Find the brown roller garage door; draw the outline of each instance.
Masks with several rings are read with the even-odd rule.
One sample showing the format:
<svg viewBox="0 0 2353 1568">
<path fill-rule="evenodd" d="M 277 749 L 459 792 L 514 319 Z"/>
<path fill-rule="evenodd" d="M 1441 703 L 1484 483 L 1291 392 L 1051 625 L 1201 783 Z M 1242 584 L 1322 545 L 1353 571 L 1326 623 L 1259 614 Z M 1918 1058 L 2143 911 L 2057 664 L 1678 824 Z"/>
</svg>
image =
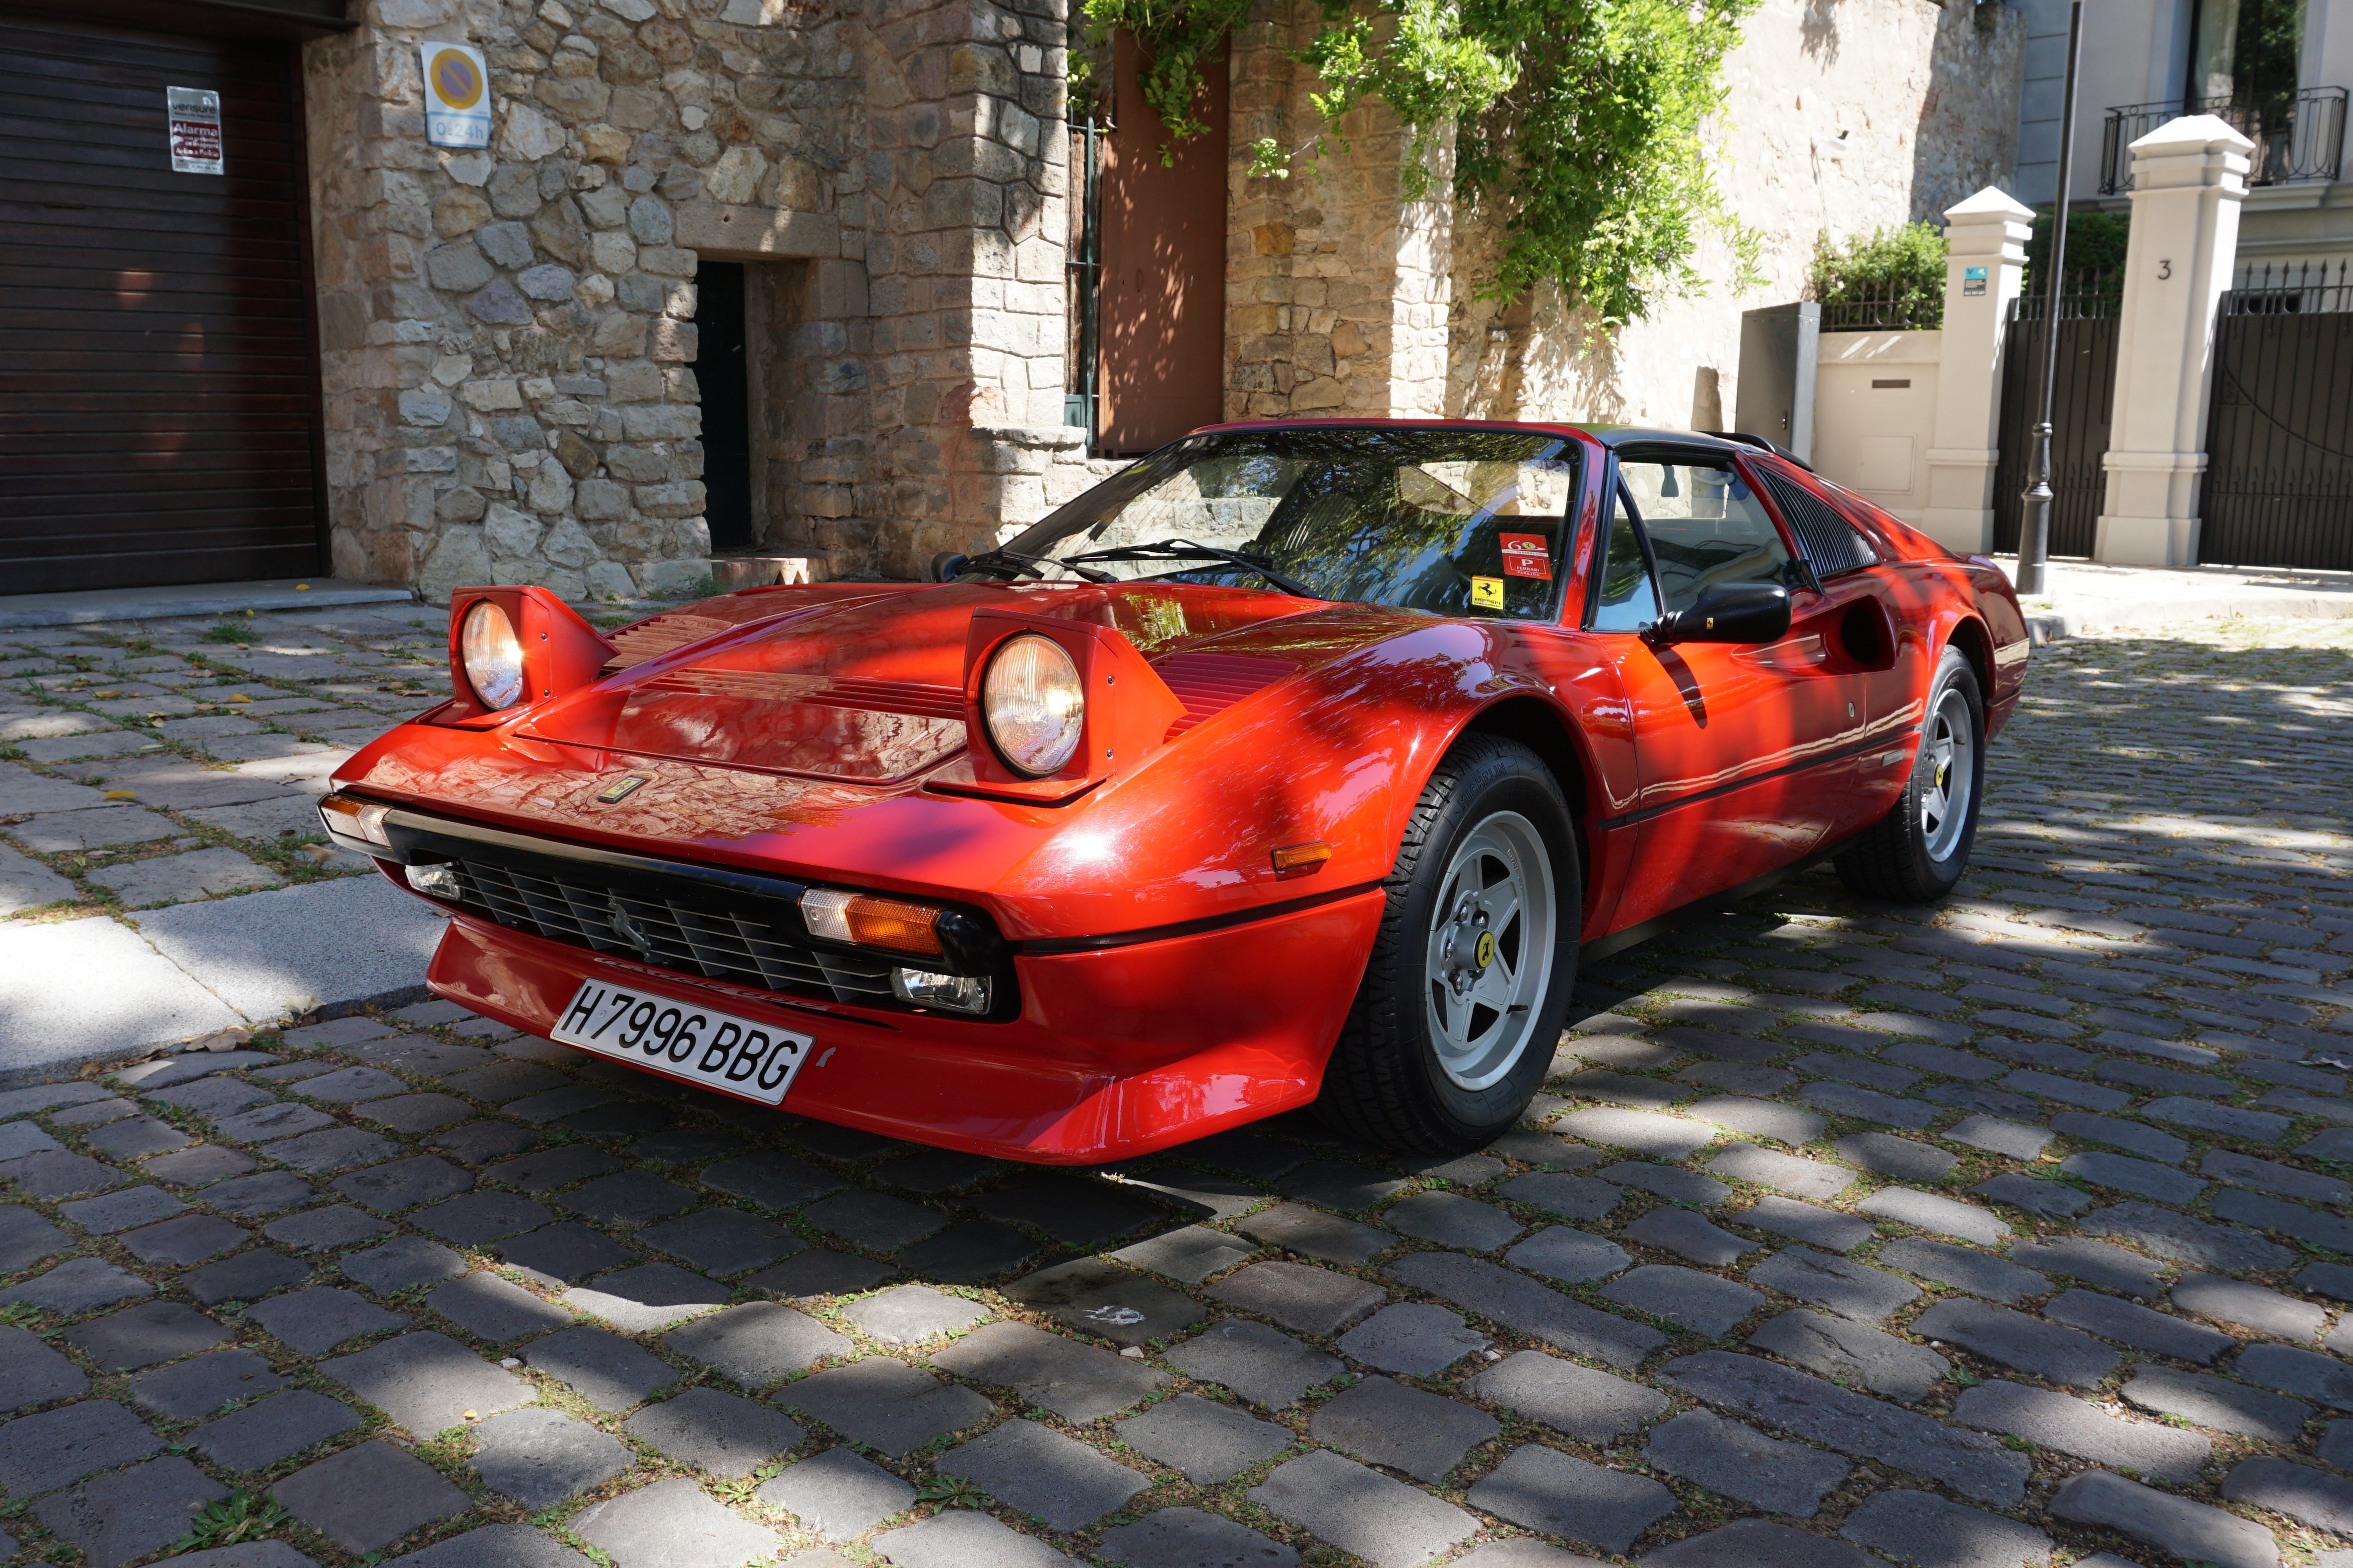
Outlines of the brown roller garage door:
<svg viewBox="0 0 2353 1568">
<path fill-rule="evenodd" d="M 290 42 L 173 36 L 0 11 L 0 594 L 307 575 L 322 565 L 319 408 L 305 254 L 299 71 Z M 166 142 L 166 88 L 208 89 L 220 93 L 225 175 L 174 173 Z"/>
</svg>

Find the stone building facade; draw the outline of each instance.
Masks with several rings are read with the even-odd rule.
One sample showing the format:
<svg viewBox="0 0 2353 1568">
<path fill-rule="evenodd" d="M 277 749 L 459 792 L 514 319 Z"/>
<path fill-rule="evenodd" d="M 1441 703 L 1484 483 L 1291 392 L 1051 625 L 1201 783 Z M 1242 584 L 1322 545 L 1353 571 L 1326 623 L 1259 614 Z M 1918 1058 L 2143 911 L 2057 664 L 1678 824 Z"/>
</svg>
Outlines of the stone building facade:
<svg viewBox="0 0 2353 1568">
<path fill-rule="evenodd" d="M 122 28 L 280 26 L 275 56 L 239 45 L 156 69 L 292 74 L 299 94 L 231 99 L 233 164 L 263 168 L 259 129 L 284 101 L 282 207 L 282 313 L 315 331 L 314 408 L 316 491 L 271 561 L 309 564 L 313 510 L 336 577 L 416 586 L 437 602 L 469 582 L 539 582 L 575 598 L 685 592 L 711 569 L 714 478 L 748 490 L 750 543 L 768 554 L 819 556 L 832 574 L 917 577 L 936 552 L 986 547 L 1110 470 L 1065 420 L 1071 202 L 1064 0 L 191 0 L 159 25 L 153 0 L 0 0 L 0 9 L 97 10 L 78 48 L 132 78 L 153 42 Z M 1312 0 L 1259 0 L 1229 51 L 1231 166 L 1221 219 L 1229 247 L 1221 293 L 1223 415 L 1526 416 L 1718 425 L 1732 404 L 1740 309 L 1795 297 L 1814 239 L 1926 216 L 2006 173 L 2013 157 L 2021 30 L 2006 5 L 1930 0 L 1766 0 L 1730 63 L 1730 105 L 1713 134 L 1735 209 L 1769 239 L 1762 289 L 1666 302 L 1651 320 L 1602 338 L 1550 292 L 1501 304 L 1480 292 L 1496 243 L 1490 216 L 1454 208 L 1444 144 L 1416 155 L 1383 110 L 1355 115 L 1331 154 L 1288 183 L 1250 180 L 1239 160 L 1260 135 L 1295 145 L 1314 133 L 1305 71 L 1291 55 L 1319 13 Z M 480 151 L 427 144 L 419 45 L 466 42 L 486 54 L 493 134 Z M 705 423 L 720 316 L 703 300 L 722 276 L 742 293 L 743 427 Z M 1427 156 L 1428 191 L 1408 202 L 1409 155 Z M 132 181 L 112 196 L 129 225 L 146 198 Z M 174 562 L 149 581 L 190 581 L 206 564 Z M 148 85 L 160 163 L 164 93 Z M 1729 258 L 1708 252 L 1702 271 L 1729 277 Z M 286 329 L 263 321 L 257 356 Z"/>
<path fill-rule="evenodd" d="M 369 0 L 362 26 L 306 46 L 312 185 L 334 570 L 346 578 L 414 583 L 434 599 L 468 582 L 541 582 L 575 597 L 677 590 L 702 576 L 709 563 L 696 360 L 697 265 L 712 258 L 747 263 L 757 530 L 770 545 L 829 554 L 843 569 L 913 574 L 931 550 L 972 542 L 1008 514 L 1042 509 L 1047 461 L 1061 454 L 1064 174 L 1060 153 L 1064 20 L 1060 0 L 964 5 L 889 0 L 862 11 L 787 0 Z M 426 145 L 417 44 L 469 41 L 485 48 L 497 107 L 492 146 L 477 153 Z"/>
</svg>

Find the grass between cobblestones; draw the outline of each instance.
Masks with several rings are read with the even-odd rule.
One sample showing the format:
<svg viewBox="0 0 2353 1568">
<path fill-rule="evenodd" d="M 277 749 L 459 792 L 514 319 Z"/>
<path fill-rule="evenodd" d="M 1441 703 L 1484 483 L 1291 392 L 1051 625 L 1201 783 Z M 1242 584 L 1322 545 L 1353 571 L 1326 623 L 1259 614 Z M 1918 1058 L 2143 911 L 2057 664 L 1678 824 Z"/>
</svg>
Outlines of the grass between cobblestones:
<svg viewBox="0 0 2353 1568">
<path fill-rule="evenodd" d="M 198 1082 L 306 1104 L 295 1064 L 386 1070 L 397 1085 L 356 1104 L 320 1103 L 333 1125 L 382 1135 L 343 1165 L 297 1169 L 288 1142 L 241 1142 L 142 1067 L 107 1085 L 0 1093 L 0 1323 L 61 1354 L 88 1388 L 35 1393 L 0 1429 L 0 1479 L 45 1419 L 105 1400 L 136 1412 L 162 1447 L 0 1504 L 25 1562 L 135 1563 L 170 1556 L 168 1540 L 101 1558 L 89 1519 L 108 1472 L 177 1458 L 257 1500 L 319 1462 L 380 1440 L 413 1456 L 463 1494 L 368 1552 L 335 1543 L 336 1520 L 296 1513 L 270 1532 L 322 1565 L 391 1560 L 495 1524 L 522 1524 L 608 1568 L 929 1558 L 894 1531 L 941 1514 L 978 1513 L 1081 1562 L 1142 1561 L 1124 1527 L 1194 1508 L 1250 1530 L 1312 1566 L 1456 1560 L 1526 1535 L 1615 1563 L 1753 1519 L 1814 1534 L 1817 1561 L 1847 1563 L 1858 1511 L 1895 1492 L 1924 1493 L 2041 1531 L 2063 1563 L 2100 1549 L 2161 1562 L 2156 1543 L 2054 1513 L 2053 1493 L 2095 1466 L 2265 1532 L 2291 1564 L 2353 1545 L 2353 1232 L 2341 1184 L 2353 1177 L 2353 842 L 2343 781 L 2353 766 L 2353 626 L 2220 623 L 2042 649 L 2014 725 L 1993 744 L 1977 868 L 1954 900 L 1929 910 L 1868 905 L 1815 872 L 1588 969 L 1532 1125 L 1467 1161 L 1400 1163 L 1292 1116 L 1102 1171 L 1048 1173 L 965 1157 L 918 1168 L 908 1145 L 724 1100 L 507 1032 L 442 1004 L 263 1036 Z M 600 1237 L 626 1258 L 579 1274 L 592 1290 L 648 1262 L 689 1271 L 706 1302 L 652 1330 L 605 1323 L 671 1381 L 617 1403 L 531 1360 L 551 1328 L 492 1341 L 438 1309 L 438 1278 L 378 1291 L 359 1283 L 378 1247 L 412 1236 L 586 1326 L 600 1322 L 562 1279 L 508 1256 L 556 1225 Z M 483 1418 L 417 1432 L 366 1403 L 326 1364 L 425 1331 L 522 1381 L 512 1397 L 620 1444 L 621 1467 L 547 1504 L 501 1494 L 480 1474 Z M 1907 1412 L 2026 1466 L 2007 1504 L 1953 1489 L 1901 1444 L 1832 1449 L 1797 1407 L 1742 1440 L 1778 1444 L 1697 1476 L 1667 1469 L 1649 1435 L 1689 1412 L 1741 1413 L 1694 1393 L 1679 1362 L 1726 1352 Z M 1860 1239 L 1817 1247 L 1913 1296 L 1848 1328 L 1941 1360 L 1944 1370 L 1907 1403 L 1861 1363 L 1796 1363 L 1749 1342 L 1764 1325 L 1819 1306 L 1751 1277 L 1800 1245 L 1786 1229 L 1844 1220 Z M 218 1464 L 194 1436 L 250 1398 L 174 1417 L 136 1403 L 142 1378 L 235 1348 L 356 1415 L 358 1424 L 246 1472 Z M 1409 1288 L 1393 1271 L 1419 1256 L 1472 1256 L 1562 1301 L 1661 1336 L 1630 1368 L 1530 1331 L 1504 1297 Z M 818 1418 L 826 1373 L 888 1355 L 985 1403 L 886 1446 Z M 1598 1441 L 1466 1384 L 1524 1351 L 1641 1386 L 1654 1407 Z M 805 1436 L 726 1475 L 660 1448 L 632 1420 L 698 1388 L 792 1416 Z M 1137 1447 L 1120 1425 L 1188 1394 L 1276 1429 L 1283 1445 L 1206 1484 Z M 1339 1369 L 1271 1408 L 1183 1366 L 1197 1335 L 1232 1318 L 1271 1328 Z M 913 1503 L 835 1541 L 763 1489 L 838 1447 L 917 1488 Z M 712 1315 L 776 1300 L 836 1336 L 744 1386 L 670 1334 Z M 142 1182 L 247 1234 L 180 1268 L 142 1257 L 146 1225 L 102 1235 L 76 1222 L 77 1205 Z M 1532 1446 L 1659 1489 L 1655 1517 L 1625 1539 L 1593 1503 L 1474 1489 Z M 1421 1429 L 1368 1430 L 1346 1413 L 1378 1377 L 1493 1420 L 1425 1478 L 1398 1463 Z M 454 1173 L 414 1204 L 384 1200 L 376 1234 L 306 1249 L 273 1229 L 355 1201 L 356 1177 L 425 1156 Z M 1887 1252 L 1910 1239 L 2009 1261 L 2044 1243 L 2095 1244 L 2005 1300 L 1899 1267 Z M 2222 1346 L 2189 1361 L 2059 1324 L 2042 1311 L 2072 1286 L 2215 1334 Z M 672 1480 L 765 1533 L 698 1557 L 681 1521 L 665 1557 L 615 1510 Z M 1485 1343 L 1440 1364 L 1386 1365 L 1350 1331 L 1401 1304 L 1440 1309 Z M 219 1326 L 219 1342 L 124 1373 L 87 1347 L 154 1302 L 178 1303 Z M 828 1191 L 887 1194 L 986 1255 L 965 1272 L 818 1206 Z M 2153 1372 L 2211 1376 L 2236 1396 L 2295 1399 L 2274 1435 L 2216 1425 L 2213 1405 L 2161 1410 L 2128 1384 Z M 263 1326 L 306 1291 L 340 1289 L 396 1319 L 307 1354 Z M 1271 1261 L 1309 1268 L 1316 1289 L 1377 1292 L 1334 1327 L 1233 1301 Z M 934 1362 L 1005 1322 L 1051 1334 L 1075 1363 L 1044 1378 Z M 956 1475 L 968 1444 L 1025 1419 L 1069 1442 L 1032 1473 L 981 1484 Z M 1318 1448 L 1369 1467 L 1320 1513 L 1259 1489 Z M 1585 1139 L 1544 1125 L 1594 1110 L 1651 1111 L 1704 1141 L 1679 1159 L 1600 1140 L 1650 1135 L 1588 1121 Z M 1247 1247 L 1196 1280 L 1116 1254 L 1192 1226 Z M 1648 1215 L 1701 1215 L 1747 1249 L 1717 1268 L 1628 1234 Z M 1451 1510 L 1433 1548 L 1402 1526 L 1353 1555 L 1332 1539 L 1409 1490 Z M 437 1235 L 450 1184 L 538 1204 L 509 1236 Z M 1400 1205 L 1430 1192 L 1473 1199 L 1509 1239 L 1454 1247 Z M 1567 1229 L 1615 1245 L 1625 1261 L 1584 1279 L 1546 1275 L 1523 1243 Z M 114 1266 L 154 1293 L 73 1310 L 53 1307 L 57 1271 L 80 1258 Z M 1245 1229 L 1279 1210 L 1375 1227 L 1369 1257 L 1298 1236 L 1291 1251 Z M 1994 1243 L 1901 1222 L 1862 1205 L 1907 1188 L 1965 1205 Z M 252 1166 L 195 1172 L 184 1149 L 118 1155 L 108 1140 L 141 1114 Z M 302 1271 L 251 1300 L 203 1299 L 203 1270 L 271 1252 Z M 2067 1419 L 1968 1429 L 1958 1402 L 2000 1389 L 2039 1390 Z M 773 1227 L 765 1252 L 723 1258 L 675 1221 L 732 1213 Z M 1799 1503 L 1768 1506 L 1729 1494 L 1805 1456 L 1831 1480 Z M 410 1132 L 370 1120 L 370 1109 L 417 1092 L 453 1096 L 466 1120 Z M 2114 1184 L 2154 1178 L 2071 1156 L 2126 1153 L 2126 1139 L 2197 1190 L 2163 1202 Z M 1034 1300 L 1040 1270 L 1110 1256 L 1108 1281 L 1059 1310 Z M 1738 1283 L 1757 1299 L 1720 1334 L 1677 1321 L 1705 1281 Z M 1853 1135 L 1882 1134 L 1952 1163 L 1939 1178 L 1866 1165 Z M 1725 1188 L 1679 1202 L 1604 1172 L 1622 1163 L 1709 1175 Z M 1142 1489 L 1048 1520 L 1086 1480 L 1085 1453 L 1131 1472 Z M 1801 1190 L 1706 1167 L 1741 1143 L 1809 1161 L 1807 1172 L 1756 1165 Z M 2173 1299 L 2204 1271 L 2254 1288 L 2221 1320 Z M 900 1343 L 869 1327 L 877 1300 L 911 1306 L 941 1328 Z M 304 1188 L 253 1213 L 224 1184 L 292 1170 Z M 1641 1310 L 1611 1290 L 1641 1267 L 1683 1270 Z M 2295 1460 L 2303 1489 L 2234 1485 L 2264 1458 Z M 2008 1315 L 1961 1319 L 1967 1341 L 1911 1327 L 1939 1306 Z M 2031 1178 L 2031 1208 L 1969 1189 L 2002 1177 Z M 2165 1441 L 2204 1443 L 2195 1466 L 2158 1475 Z M 0 1405 L 35 1358 L 0 1348 Z M 2274 1119 L 2169 1120 L 2200 1104 Z M 580 1161 L 543 1180 L 525 1163 L 558 1152 Z M 1585 1178 L 1570 1194 L 1522 1180 L 1549 1171 Z M 765 1153 L 765 1184 L 728 1163 Z M 575 1087 L 603 1101 L 534 1105 Z M 1762 1221 L 1794 1195 L 1811 1214 Z M 1100 1303 L 1142 1304 L 1133 1328 Z"/>
</svg>

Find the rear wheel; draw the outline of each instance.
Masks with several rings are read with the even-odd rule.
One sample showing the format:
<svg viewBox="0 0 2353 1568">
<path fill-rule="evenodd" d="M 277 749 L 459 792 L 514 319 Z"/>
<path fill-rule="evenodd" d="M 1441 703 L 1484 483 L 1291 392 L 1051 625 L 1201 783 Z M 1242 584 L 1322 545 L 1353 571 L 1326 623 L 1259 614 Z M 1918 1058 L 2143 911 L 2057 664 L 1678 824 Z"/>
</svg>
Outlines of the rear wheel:
<svg viewBox="0 0 2353 1568">
<path fill-rule="evenodd" d="M 1943 652 L 1930 689 L 1918 751 L 1902 795 L 1884 817 L 1844 846 L 1834 858 L 1835 868 L 1851 890 L 1870 897 L 1898 902 L 1930 902 L 1947 896 L 1966 871 L 1977 830 L 1983 780 L 1983 700 L 1976 676 L 1965 657 L 1949 647 Z"/>
<path fill-rule="evenodd" d="M 1557 784 L 1535 753 L 1509 740 L 1474 734 L 1442 760 L 1415 808 L 1387 887 L 1388 904 L 1361 987 L 1325 1073 L 1318 1112 L 1336 1131 L 1371 1142 L 1429 1154 L 1479 1148 L 1514 1124 L 1547 1070 L 1574 982 L 1581 890 L 1571 816 Z"/>
</svg>

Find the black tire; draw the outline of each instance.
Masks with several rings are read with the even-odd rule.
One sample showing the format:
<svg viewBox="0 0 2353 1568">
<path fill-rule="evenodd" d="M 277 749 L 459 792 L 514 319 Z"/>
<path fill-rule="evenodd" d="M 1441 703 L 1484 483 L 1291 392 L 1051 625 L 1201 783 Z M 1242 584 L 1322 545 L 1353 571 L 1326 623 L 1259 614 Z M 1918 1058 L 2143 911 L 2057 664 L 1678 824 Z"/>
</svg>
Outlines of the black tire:
<svg viewBox="0 0 2353 1568">
<path fill-rule="evenodd" d="M 1581 911 L 1581 877 L 1572 817 L 1557 781 L 1533 752 L 1504 738 L 1474 734 L 1461 740 L 1438 765 L 1409 818 L 1397 859 L 1386 881 L 1387 905 L 1363 982 L 1325 1071 L 1316 1111 L 1333 1130 L 1358 1141 L 1419 1153 L 1447 1154 L 1476 1150 L 1514 1126 L 1547 1073 L 1575 981 Z M 1472 942 L 1479 981 L 1501 959 L 1495 976 L 1515 985 L 1548 946 L 1548 963 L 1525 984 L 1544 988 L 1525 1005 L 1529 1022 L 1524 1036 L 1494 1037 L 1496 1059 L 1483 1071 L 1463 1073 L 1481 1086 L 1464 1087 L 1441 1059 L 1431 997 L 1430 955 L 1440 936 L 1435 918 L 1450 876 L 1502 832 L 1522 846 L 1532 905 L 1536 901 L 1534 845 L 1526 842 L 1527 826 L 1540 844 L 1554 904 L 1549 942 L 1525 940 L 1539 927 L 1528 910 L 1515 948 L 1506 931 Z M 1457 1002 L 1472 1018 L 1477 1004 Z"/>
<path fill-rule="evenodd" d="M 1835 868 L 1848 888 L 1860 895 L 1892 902 L 1926 903 L 1945 898 L 1968 869 L 1983 795 L 1984 719 L 1982 694 L 1973 668 L 1959 651 L 1948 647 L 1941 654 L 1924 709 L 1924 721 L 1912 772 L 1897 802 L 1882 819 L 1843 845 L 1834 858 Z M 1967 790 L 1955 834 L 1931 828 L 1926 815 L 1941 783 L 1947 791 L 1955 781 Z M 1951 700 L 1964 711 L 1968 758 L 1957 766 L 1938 763 L 1939 716 L 1948 724 L 1962 717 Z"/>
</svg>

